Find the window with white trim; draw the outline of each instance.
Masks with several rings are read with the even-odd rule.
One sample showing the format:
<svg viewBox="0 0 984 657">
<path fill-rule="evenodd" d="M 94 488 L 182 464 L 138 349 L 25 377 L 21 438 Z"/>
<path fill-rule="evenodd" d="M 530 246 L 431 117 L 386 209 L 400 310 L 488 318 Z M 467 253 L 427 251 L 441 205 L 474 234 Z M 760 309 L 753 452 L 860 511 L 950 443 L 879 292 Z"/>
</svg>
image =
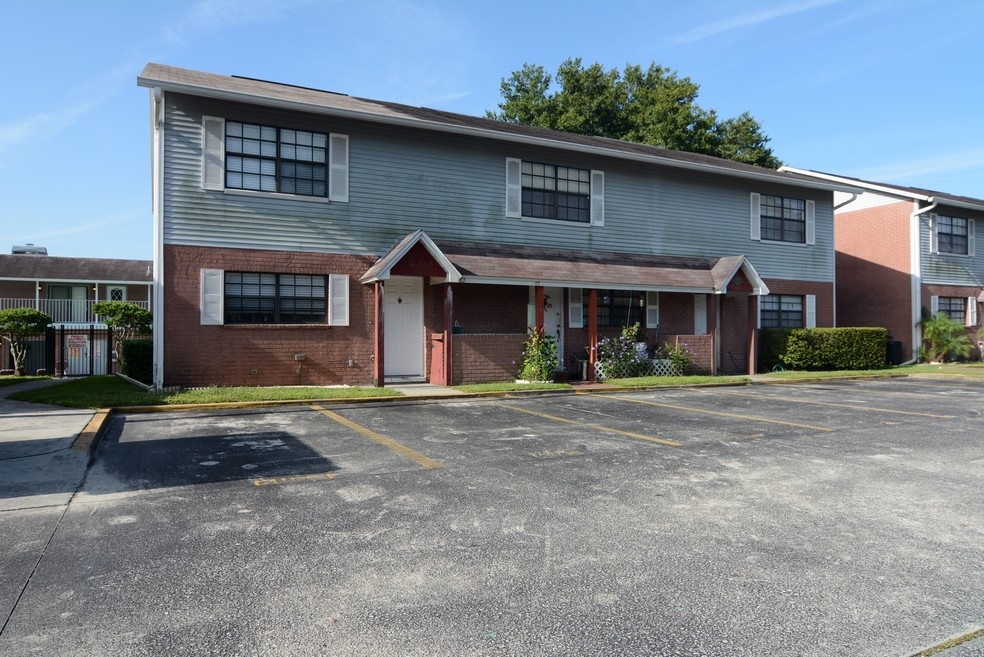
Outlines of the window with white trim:
<svg viewBox="0 0 984 657">
<path fill-rule="evenodd" d="M 549 163 L 526 161 L 514 158 L 506 158 L 506 217 L 543 219 L 600 226 L 604 224 L 604 175 L 602 171 L 584 169 Z"/>
<path fill-rule="evenodd" d="M 348 135 L 343 135 L 269 126 L 205 116 L 203 120 L 203 188 L 211 190 L 243 190 L 324 198 L 344 202 L 348 200 Z"/>
<path fill-rule="evenodd" d="M 201 270 L 201 323 L 213 325 L 230 324 L 294 324 L 327 323 L 334 326 L 348 326 L 348 275 L 321 275 Z"/>
<path fill-rule="evenodd" d="M 811 245 L 815 244 L 815 202 L 811 200 L 773 195 L 750 193 L 750 236 L 752 240 Z"/>
<path fill-rule="evenodd" d="M 940 253 L 964 255 L 972 254 L 971 245 L 973 226 L 973 221 L 965 218 L 942 215 L 937 215 L 934 224 L 936 251 Z"/>
<path fill-rule="evenodd" d="M 967 298 L 961 297 L 947 297 L 941 296 L 936 298 L 936 313 L 945 313 L 951 319 L 962 324 L 967 324 L 965 313 L 968 303 Z"/>
<path fill-rule="evenodd" d="M 655 328 L 655 324 L 651 326 L 647 320 L 657 315 L 652 314 L 658 309 L 655 294 L 651 297 L 645 292 L 624 290 L 598 290 L 597 295 L 597 318 L 599 327 L 607 327 L 630 326 L 638 322 L 643 327 Z M 588 326 L 588 305 L 586 301 L 581 305 L 582 313 L 581 326 Z M 583 293 L 583 299 L 587 298 L 587 293 Z"/>
<path fill-rule="evenodd" d="M 760 297 L 760 328 L 805 328 L 804 297 L 795 295 L 768 295 Z"/>
</svg>

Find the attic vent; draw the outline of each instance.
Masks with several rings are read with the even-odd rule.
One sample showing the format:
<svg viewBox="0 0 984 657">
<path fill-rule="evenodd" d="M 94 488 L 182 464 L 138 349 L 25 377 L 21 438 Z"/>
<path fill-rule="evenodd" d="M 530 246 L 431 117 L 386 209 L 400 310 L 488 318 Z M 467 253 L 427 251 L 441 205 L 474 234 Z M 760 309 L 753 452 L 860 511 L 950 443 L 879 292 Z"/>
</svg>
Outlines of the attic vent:
<svg viewBox="0 0 984 657">
<path fill-rule="evenodd" d="M 46 247 L 40 246 L 36 246 L 30 243 L 23 246 L 19 245 L 12 246 L 11 253 L 14 254 L 47 255 L 47 251 Z"/>
</svg>

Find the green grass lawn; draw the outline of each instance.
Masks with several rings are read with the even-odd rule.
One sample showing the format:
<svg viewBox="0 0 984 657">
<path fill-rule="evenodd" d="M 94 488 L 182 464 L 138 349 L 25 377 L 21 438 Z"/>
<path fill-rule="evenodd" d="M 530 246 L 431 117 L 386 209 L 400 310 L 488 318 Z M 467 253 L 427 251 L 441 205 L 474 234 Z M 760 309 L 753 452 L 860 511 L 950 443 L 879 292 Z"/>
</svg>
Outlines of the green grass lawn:
<svg viewBox="0 0 984 657">
<path fill-rule="evenodd" d="M 402 396 L 399 392 L 387 388 L 361 387 L 328 388 L 324 387 L 271 387 L 263 388 L 241 387 L 217 387 L 158 394 L 151 394 L 115 376 L 93 376 L 73 380 L 53 386 L 11 394 L 8 398 L 29 402 L 80 408 L 98 408 L 113 407 L 269 401 L 286 401 L 345 399 L 391 396 Z"/>
<path fill-rule="evenodd" d="M 157 394 L 148 393 L 115 376 L 91 376 L 38 389 L 13 393 L 8 397 L 15 400 L 78 408 L 94 408 L 193 404 L 308 401 L 402 396 L 399 392 L 387 388 L 363 387 L 215 387 Z M 787 379 L 839 378 L 865 376 L 934 375 L 984 377 L 984 362 L 967 363 L 923 364 L 874 370 L 823 372 L 788 371 L 767 373 L 770 378 Z M 670 386 L 743 384 L 751 380 L 745 376 L 683 376 L 679 377 L 645 377 L 607 380 L 606 384 L 628 388 Z M 456 386 L 461 392 L 477 394 L 571 389 L 568 383 L 518 384 L 514 382 L 497 383 Z M 2 376 L 0 380 L 0 387 L 48 377 L 28 377 Z"/>
</svg>

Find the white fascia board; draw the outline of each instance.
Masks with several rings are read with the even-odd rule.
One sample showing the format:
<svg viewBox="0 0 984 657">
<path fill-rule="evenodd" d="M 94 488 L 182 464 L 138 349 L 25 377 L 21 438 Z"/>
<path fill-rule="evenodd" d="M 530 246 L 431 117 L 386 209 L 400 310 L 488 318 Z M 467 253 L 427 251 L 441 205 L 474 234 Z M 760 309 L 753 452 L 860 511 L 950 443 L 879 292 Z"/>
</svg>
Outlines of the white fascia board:
<svg viewBox="0 0 984 657">
<path fill-rule="evenodd" d="M 636 291 L 648 291 L 713 294 L 717 292 L 711 288 L 702 288 L 632 285 L 628 285 L 606 281 L 580 281 L 558 280 L 519 279 L 484 277 L 461 277 L 460 283 L 497 285 L 506 286 L 534 286 L 568 288 L 609 289 Z M 446 279 L 431 278 L 431 285 L 450 282 Z"/>
<path fill-rule="evenodd" d="M 138 285 L 145 286 L 151 283 L 146 280 L 136 281 L 96 279 L 75 279 L 55 278 L 33 277 L 10 277 L 2 276 L 0 281 L 33 282 L 52 284 L 72 284 L 91 285 L 95 284 L 102 285 Z"/>
<path fill-rule="evenodd" d="M 275 108 L 363 121 L 477 137 L 490 140 L 551 148 L 630 161 L 646 163 L 737 178 L 829 191 L 855 191 L 851 186 L 817 180 L 786 180 L 776 171 L 764 169 L 762 173 L 732 169 L 726 166 L 688 162 L 659 156 L 625 152 L 617 149 L 571 143 L 562 140 L 513 134 L 482 128 L 454 125 L 421 119 L 330 107 L 318 104 L 272 98 L 265 95 L 219 90 L 213 88 L 138 77 L 138 86 L 159 87 L 167 91 L 240 103 L 249 103 Z"/>
</svg>

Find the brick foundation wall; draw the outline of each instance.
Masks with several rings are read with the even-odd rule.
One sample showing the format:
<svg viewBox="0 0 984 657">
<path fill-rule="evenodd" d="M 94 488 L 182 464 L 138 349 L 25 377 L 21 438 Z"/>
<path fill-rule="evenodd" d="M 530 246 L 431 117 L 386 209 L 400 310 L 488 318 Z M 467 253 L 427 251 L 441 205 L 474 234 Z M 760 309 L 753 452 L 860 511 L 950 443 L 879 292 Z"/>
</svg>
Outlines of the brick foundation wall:
<svg viewBox="0 0 984 657">
<path fill-rule="evenodd" d="M 371 385 L 373 376 L 373 346 L 371 324 L 374 306 L 373 287 L 361 285 L 358 280 L 376 258 L 342 255 L 172 246 L 164 249 L 165 320 L 164 325 L 164 384 L 191 387 L 209 386 L 326 385 Z M 330 327 L 326 325 L 242 325 L 202 326 L 200 322 L 200 272 L 202 268 L 241 271 L 308 274 L 349 274 L 350 322 L 349 327 Z M 295 360 L 296 354 L 304 354 L 304 361 Z"/>
<path fill-rule="evenodd" d="M 453 383 L 457 385 L 515 380 L 518 373 L 526 332 L 515 334 L 462 334 L 453 336 L 454 372 Z"/>
<path fill-rule="evenodd" d="M 713 336 L 709 334 L 701 335 L 664 335 L 659 338 L 660 345 L 667 345 L 671 346 L 679 344 L 686 345 L 692 356 L 691 371 L 695 373 L 709 374 L 711 370 L 714 344 Z"/>
</svg>

